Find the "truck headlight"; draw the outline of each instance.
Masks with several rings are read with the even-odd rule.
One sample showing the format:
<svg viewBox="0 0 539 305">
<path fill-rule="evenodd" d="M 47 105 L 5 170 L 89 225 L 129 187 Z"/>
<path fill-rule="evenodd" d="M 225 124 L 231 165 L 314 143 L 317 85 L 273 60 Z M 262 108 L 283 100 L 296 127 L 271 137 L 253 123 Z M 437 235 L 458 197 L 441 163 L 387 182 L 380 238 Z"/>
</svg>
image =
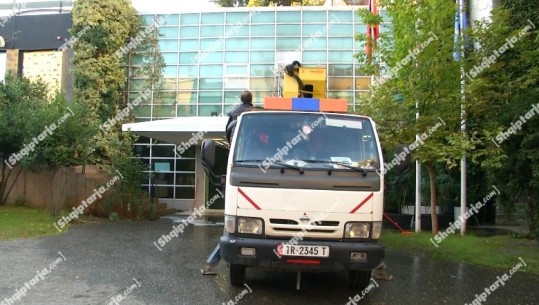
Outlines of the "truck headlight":
<svg viewBox="0 0 539 305">
<path fill-rule="evenodd" d="M 230 234 L 234 234 L 235 233 L 236 225 L 236 217 L 234 216 L 229 215 L 225 215 L 225 228 L 226 232 Z"/>
<path fill-rule="evenodd" d="M 262 234 L 263 230 L 263 220 L 259 218 L 242 217 L 238 217 L 237 221 L 238 225 L 238 233 L 243 234 Z"/>
<path fill-rule="evenodd" d="M 370 227 L 371 227 L 370 223 L 362 222 L 348 222 L 350 223 L 346 223 L 344 237 L 347 238 L 369 238 Z"/>
</svg>

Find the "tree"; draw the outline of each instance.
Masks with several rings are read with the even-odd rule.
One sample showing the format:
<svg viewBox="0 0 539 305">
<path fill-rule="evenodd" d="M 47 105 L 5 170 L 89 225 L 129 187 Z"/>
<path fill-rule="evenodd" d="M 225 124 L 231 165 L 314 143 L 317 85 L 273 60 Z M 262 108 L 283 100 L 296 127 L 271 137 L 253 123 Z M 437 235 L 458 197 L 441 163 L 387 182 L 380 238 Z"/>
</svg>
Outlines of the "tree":
<svg viewBox="0 0 539 305">
<path fill-rule="evenodd" d="M 488 106 L 487 110 L 499 127 L 491 138 L 500 145 L 508 158 L 498 170 L 490 171 L 490 181 L 500 189 L 499 203 L 509 212 L 513 209 L 516 203 L 525 203 L 528 208 L 525 212 L 528 217 L 530 237 L 535 238 L 539 235 L 539 150 L 539 112 L 530 117 L 526 116 L 539 100 L 539 51 L 537 47 L 539 36 L 537 31 L 539 3 L 535 1 L 517 0 L 501 0 L 498 8 L 493 11 L 491 22 L 483 22 L 477 26 L 478 29 L 474 36 L 481 47 L 473 53 L 477 62 L 489 57 L 494 59 L 484 70 L 478 73 L 469 89 L 475 97 L 475 101 Z M 507 132 L 511 128 L 517 129 L 505 139 L 501 132 Z M 500 53 L 508 43 L 508 39 L 513 41 L 506 50 Z M 523 123 L 521 129 L 515 127 L 517 122 Z"/>
<path fill-rule="evenodd" d="M 0 182 L 0 205 L 4 204 L 23 167 L 18 167 L 14 170 L 11 169 L 21 162 L 18 157 L 13 154 L 17 153 L 21 156 L 28 156 L 25 152 L 20 151 L 28 144 L 27 140 L 34 136 L 30 129 L 31 125 L 26 122 L 34 122 L 33 118 L 42 106 L 47 95 L 46 85 L 40 82 L 33 83 L 26 79 L 20 79 L 9 74 L 4 82 L 0 83 L 0 159 L 1 163 Z"/>
<path fill-rule="evenodd" d="M 218 3 L 221 7 L 243 7 L 247 5 L 249 1 L 245 0 L 219 0 Z"/>
<path fill-rule="evenodd" d="M 93 0 L 91 1 L 78 1 L 74 4 L 72 12 L 73 25 L 71 35 L 78 38 L 74 45 L 75 55 L 74 60 L 75 98 L 85 102 L 89 109 L 88 114 L 80 123 L 97 132 L 94 136 L 95 149 L 86 162 L 90 164 L 99 164 L 111 175 L 116 175 L 115 171 L 120 171 L 125 178 L 120 184 L 120 188 L 131 193 L 140 190 L 140 183 L 142 172 L 142 165 L 133 155 L 132 148 L 136 139 L 131 133 L 122 133 L 121 125 L 134 119 L 133 109 L 137 106 L 129 105 L 125 94 L 127 79 L 126 70 L 122 66 L 132 52 L 149 45 L 156 46 L 159 26 L 159 21 L 142 29 L 143 22 L 129 0 Z M 150 63 L 143 71 L 151 85 L 160 78 L 163 65 L 158 48 L 151 48 L 145 56 L 151 58 L 160 58 L 161 61 Z M 117 115 L 123 111 L 122 117 Z"/>
<path fill-rule="evenodd" d="M 248 2 L 248 6 L 262 7 L 263 6 L 320 6 L 324 4 L 326 0 L 249 0 Z"/>
<path fill-rule="evenodd" d="M 433 235 L 438 232 L 436 209 L 437 204 L 436 191 L 436 164 L 441 163 L 449 168 L 457 166 L 460 159 L 465 155 L 471 162 L 479 162 L 484 166 L 496 166 L 500 164 L 502 156 L 501 151 L 494 146 L 488 137 L 493 132 L 490 126 L 480 126 L 464 135 L 460 130 L 461 112 L 460 77 L 460 63 L 453 60 L 454 44 L 453 28 L 456 5 L 451 1 L 420 1 L 413 5 L 408 0 L 380 1 L 380 6 L 385 6 L 392 21 L 391 31 L 381 34 L 377 43 L 363 35 L 359 35 L 355 38 L 364 42 L 372 49 L 372 58 L 364 52 L 356 55 L 365 72 L 376 75 L 389 74 L 390 78 L 373 86 L 372 95 L 362 100 L 361 112 L 370 115 L 377 122 L 385 148 L 390 150 L 400 143 L 413 143 L 417 134 L 422 138 L 409 147 L 413 160 L 418 160 L 426 166 L 429 175 L 432 228 Z M 380 16 L 374 15 L 367 10 L 360 10 L 359 14 L 366 23 L 374 25 L 379 24 L 382 20 Z M 466 103 L 466 108 L 470 116 L 481 110 L 481 105 Z M 415 118 L 418 111 L 420 118 Z"/>
<path fill-rule="evenodd" d="M 6 163 L 2 162 L 2 178 L 0 182 L 0 204 L 5 203 L 6 199 L 15 183 L 22 169 L 37 171 L 45 168 L 52 170 L 50 182 L 56 173 L 74 165 L 80 164 L 90 149 L 89 143 L 92 136 L 92 131 L 79 124 L 77 118 L 86 115 L 86 110 L 84 106 L 76 102 L 66 102 L 63 95 L 59 91 L 53 100 L 48 102 L 46 85 L 39 81 L 33 83 L 27 79 L 8 76 L 5 82 L 0 84 L 0 143 L 0 149 Z M 52 214 L 57 216 L 62 204 L 66 197 L 67 190 L 63 188 L 63 193 L 51 187 L 50 207 Z M 8 186 L 8 178 L 12 177 L 10 184 Z"/>
</svg>

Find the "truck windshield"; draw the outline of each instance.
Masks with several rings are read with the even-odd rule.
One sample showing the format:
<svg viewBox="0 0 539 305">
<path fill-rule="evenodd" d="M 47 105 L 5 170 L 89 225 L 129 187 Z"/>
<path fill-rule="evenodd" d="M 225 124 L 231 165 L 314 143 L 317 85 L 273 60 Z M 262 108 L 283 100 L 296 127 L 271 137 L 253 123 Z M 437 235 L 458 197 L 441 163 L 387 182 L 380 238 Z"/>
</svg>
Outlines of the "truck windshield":
<svg viewBox="0 0 539 305">
<path fill-rule="evenodd" d="M 267 168 L 272 167 L 283 167 L 283 163 L 297 167 L 314 168 L 328 168 L 349 169 L 355 167 L 370 170 L 376 170 L 380 168 L 378 146 L 370 120 L 358 116 L 317 113 L 286 113 L 264 112 L 251 112 L 243 115 L 235 140 L 234 163 L 238 165 L 256 165 Z"/>
</svg>

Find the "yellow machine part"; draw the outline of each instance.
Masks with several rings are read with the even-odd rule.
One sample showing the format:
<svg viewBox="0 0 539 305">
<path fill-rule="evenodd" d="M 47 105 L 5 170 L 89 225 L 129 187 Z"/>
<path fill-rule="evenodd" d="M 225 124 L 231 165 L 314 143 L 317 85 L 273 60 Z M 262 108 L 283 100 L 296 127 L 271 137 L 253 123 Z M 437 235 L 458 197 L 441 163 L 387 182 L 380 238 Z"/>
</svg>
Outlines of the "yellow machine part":
<svg viewBox="0 0 539 305">
<path fill-rule="evenodd" d="M 296 75 L 303 81 L 304 86 L 309 85 L 313 85 L 313 98 L 326 98 L 326 91 L 327 73 L 326 68 L 322 67 L 300 67 L 294 70 Z M 298 84 L 295 78 L 288 76 L 285 72 L 284 76 L 283 97 L 290 97 L 294 98 L 299 96 L 299 89 Z"/>
</svg>

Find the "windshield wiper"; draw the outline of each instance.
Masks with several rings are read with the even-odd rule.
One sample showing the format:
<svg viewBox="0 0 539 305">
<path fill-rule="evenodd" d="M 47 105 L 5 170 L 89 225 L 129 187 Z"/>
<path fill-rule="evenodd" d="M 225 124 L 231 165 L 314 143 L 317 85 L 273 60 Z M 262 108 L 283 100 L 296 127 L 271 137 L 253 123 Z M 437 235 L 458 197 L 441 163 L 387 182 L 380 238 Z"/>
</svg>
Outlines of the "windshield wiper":
<svg viewBox="0 0 539 305">
<path fill-rule="evenodd" d="M 300 171 L 299 172 L 301 176 L 302 174 L 303 176 L 304 172 L 303 168 L 302 168 L 298 166 L 292 165 L 282 161 L 283 160 L 278 160 L 280 161 L 276 161 L 275 164 L 279 164 L 279 165 L 283 166 L 282 170 L 281 168 L 281 173 L 284 173 L 284 168 L 285 166 L 286 167 Z"/>
<path fill-rule="evenodd" d="M 244 160 L 235 160 L 235 162 L 243 162 L 241 163 L 246 162 L 262 162 L 266 160 L 256 159 L 246 159 Z"/>
<path fill-rule="evenodd" d="M 327 164 L 333 164 L 345 167 L 362 173 L 363 178 L 364 177 L 367 175 L 368 171 L 362 168 L 357 167 L 349 165 L 349 164 L 337 161 L 325 160 L 301 160 L 308 163 L 321 163 L 329 167 L 334 168 Z"/>
</svg>

